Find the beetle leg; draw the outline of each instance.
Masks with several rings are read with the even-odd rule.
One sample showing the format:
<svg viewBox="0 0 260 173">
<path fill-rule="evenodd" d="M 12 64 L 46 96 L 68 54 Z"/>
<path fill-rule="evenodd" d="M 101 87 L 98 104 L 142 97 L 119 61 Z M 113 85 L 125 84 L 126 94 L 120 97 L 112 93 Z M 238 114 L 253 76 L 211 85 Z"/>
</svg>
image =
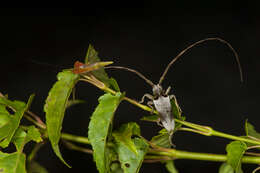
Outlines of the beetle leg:
<svg viewBox="0 0 260 173">
<path fill-rule="evenodd" d="M 176 105 L 179 110 L 180 114 L 182 111 L 179 105 L 178 104 L 177 100 L 175 96 L 176 95 L 171 95 L 169 96 L 170 100 L 173 99 L 174 99 L 174 101 Z"/>
<path fill-rule="evenodd" d="M 172 141 L 173 131 L 169 133 L 169 141 L 171 146 L 175 148 L 176 147 L 175 144 L 172 143 Z"/>
<path fill-rule="evenodd" d="M 153 114 L 154 110 L 154 106 L 153 108 L 154 103 L 152 101 L 148 101 L 147 104 L 152 110 L 150 113 Z"/>
<path fill-rule="evenodd" d="M 170 100 L 174 99 L 176 102 L 176 97 L 173 95 L 169 95 Z"/>
<path fill-rule="evenodd" d="M 162 123 L 161 122 L 160 118 L 158 118 L 158 120 L 156 122 L 158 126 L 164 127 Z"/>
<path fill-rule="evenodd" d="M 144 94 L 144 95 L 141 100 L 140 102 L 139 100 L 139 103 L 143 103 L 145 98 L 146 97 L 151 100 L 153 100 L 153 96 L 149 94 Z"/>
<path fill-rule="evenodd" d="M 166 95 L 168 95 L 171 89 L 171 86 L 169 86 L 166 91 L 165 94 Z"/>
</svg>

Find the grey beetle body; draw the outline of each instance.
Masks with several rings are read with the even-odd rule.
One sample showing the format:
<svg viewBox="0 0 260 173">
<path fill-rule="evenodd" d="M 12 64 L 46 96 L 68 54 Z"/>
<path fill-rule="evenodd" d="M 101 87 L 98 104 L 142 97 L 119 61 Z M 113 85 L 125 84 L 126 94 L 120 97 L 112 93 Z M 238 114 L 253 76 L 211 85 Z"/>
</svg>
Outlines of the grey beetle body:
<svg viewBox="0 0 260 173">
<path fill-rule="evenodd" d="M 170 100 L 170 96 L 162 96 L 162 95 L 157 98 L 158 99 L 153 100 L 154 105 L 159 114 L 160 120 L 160 121 L 165 129 L 169 132 L 172 132 L 174 130 L 175 124 L 173 117 L 172 110 L 172 108 Z"/>
<path fill-rule="evenodd" d="M 172 110 L 171 101 L 170 101 L 173 96 L 169 96 L 168 94 L 170 90 L 170 87 L 168 88 L 166 92 L 164 92 L 164 91 L 160 84 L 156 84 L 158 85 L 154 85 L 152 89 L 153 91 L 153 96 L 146 95 L 150 100 L 151 98 L 152 104 L 150 101 L 150 106 L 153 104 L 156 110 L 158 111 L 160 119 L 161 124 L 170 134 L 174 129 L 175 125 L 173 117 Z M 143 102 L 143 99 L 142 100 Z"/>
</svg>

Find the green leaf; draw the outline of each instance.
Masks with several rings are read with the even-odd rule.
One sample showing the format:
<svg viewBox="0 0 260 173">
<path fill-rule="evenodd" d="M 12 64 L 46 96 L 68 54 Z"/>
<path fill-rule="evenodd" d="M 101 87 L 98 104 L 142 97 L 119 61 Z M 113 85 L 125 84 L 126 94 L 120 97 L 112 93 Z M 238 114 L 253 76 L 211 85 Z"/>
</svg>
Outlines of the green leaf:
<svg viewBox="0 0 260 173">
<path fill-rule="evenodd" d="M 15 134 L 12 139 L 12 142 L 15 144 L 16 148 L 17 151 L 20 152 L 22 151 L 24 146 L 26 142 L 26 138 L 27 134 L 22 128 L 18 128 L 15 133 Z"/>
<path fill-rule="evenodd" d="M 6 153 L 0 151 L 0 160 L 9 155 L 10 154 Z"/>
<path fill-rule="evenodd" d="M 137 150 L 135 145 L 131 138 L 134 135 L 140 136 L 140 129 L 138 125 L 136 123 L 130 122 L 131 123 L 124 124 L 120 127 L 121 128 L 113 133 L 113 137 L 114 137 L 116 141 L 120 141 L 122 143 L 127 147 L 134 153 L 137 155 Z"/>
<path fill-rule="evenodd" d="M 4 105 L 0 104 L 0 114 L 9 114 L 9 113 L 6 109 Z M 2 98 L 1 96 L 0 98 Z"/>
<path fill-rule="evenodd" d="M 166 129 L 162 129 L 161 131 L 160 129 L 159 135 L 153 137 L 151 140 L 152 143 L 161 147 L 167 148 L 171 148 L 171 144 L 169 140 L 169 134 Z"/>
<path fill-rule="evenodd" d="M 7 99 L 4 97 L 0 97 L 0 106 L 1 104 L 0 119 L 1 123 L 0 130 L 0 147 L 2 147 L 4 148 L 8 146 L 12 138 L 15 133 L 16 129 L 19 127 L 20 121 L 22 118 L 24 114 L 24 113 L 29 107 L 33 99 L 34 95 L 31 95 L 29 99 L 27 104 L 23 103 L 25 102 L 17 101 L 11 101 Z M 4 107 L 3 106 L 11 108 L 11 109 L 16 112 L 13 115 L 8 113 Z"/>
<path fill-rule="evenodd" d="M 25 154 L 17 152 L 9 154 L 3 153 L 0 150 L 0 172 L 3 173 L 26 173 L 25 164 Z"/>
<path fill-rule="evenodd" d="M 104 95 L 99 98 L 99 104 L 96 108 L 93 114 L 92 114 L 88 129 L 88 137 L 94 151 L 94 159 L 96 163 L 98 169 L 100 173 L 106 173 L 109 168 L 110 161 L 106 153 L 107 149 L 107 137 L 111 135 L 111 126 L 113 119 L 114 114 L 120 102 L 122 97 L 122 93 L 116 93 L 116 95 L 112 95 L 108 93 Z"/>
<path fill-rule="evenodd" d="M 169 173 L 178 173 L 178 171 L 175 167 L 174 162 L 173 160 L 170 160 L 165 162 L 166 164 L 165 163 L 166 169 L 167 169 Z"/>
<path fill-rule="evenodd" d="M 9 114 L 9 113 L 0 112 L 0 129 L 5 126 L 9 123 L 9 120 L 10 122 L 12 118 Z M 5 107 L 2 105 L 0 105 L 0 107 Z"/>
<path fill-rule="evenodd" d="M 30 167 L 28 169 L 28 173 L 48 173 L 48 171 L 43 166 L 38 163 L 34 161 L 32 161 L 28 167 Z"/>
<path fill-rule="evenodd" d="M 123 169 L 122 169 L 119 161 L 118 160 L 118 156 L 115 150 L 114 146 L 110 146 L 112 147 L 106 147 L 106 157 L 108 161 L 107 165 L 111 168 L 109 168 L 110 170 L 108 171 L 106 172 L 115 173 L 123 173 Z M 109 140 L 108 141 L 112 139 L 111 137 L 107 139 Z"/>
<path fill-rule="evenodd" d="M 260 139 L 260 133 L 257 132 L 252 124 L 249 123 L 247 119 L 245 122 L 245 126 L 246 136 L 250 136 Z"/>
<path fill-rule="evenodd" d="M 106 158 L 108 162 L 107 161 L 107 165 L 111 168 L 108 168 L 111 170 L 107 170 L 107 172 L 112 173 L 123 173 L 123 169 L 121 169 L 121 166 L 119 161 L 118 160 L 118 156 L 115 150 L 114 145 L 112 146 L 106 147 Z M 112 138 L 110 137 L 112 136 L 108 137 L 108 141 L 111 142 Z"/>
<path fill-rule="evenodd" d="M 85 62 L 86 64 L 91 63 L 89 64 L 93 63 L 101 61 L 100 60 L 99 56 L 98 58 L 98 53 L 90 43 L 85 59 Z M 109 87 L 110 85 L 110 80 L 107 74 L 104 69 L 104 67 L 102 67 L 97 70 L 90 72 L 91 73 L 98 79 L 104 83 L 105 83 L 105 85 Z"/>
<path fill-rule="evenodd" d="M 225 163 L 221 164 L 221 165 L 219 169 L 219 173 L 234 173 L 234 171 L 232 167 L 230 167 L 232 166 L 226 163 Z"/>
<path fill-rule="evenodd" d="M 172 111 L 174 118 L 184 121 L 186 119 L 183 115 L 182 117 L 182 114 L 181 110 L 176 100 L 174 99 L 171 100 Z M 178 130 L 182 125 L 181 123 L 175 122 L 175 125 L 174 132 Z"/>
<path fill-rule="evenodd" d="M 112 89 L 113 89 L 117 92 L 120 92 L 120 90 L 119 86 L 117 82 L 114 78 L 111 77 L 109 81 L 110 84 Z"/>
<path fill-rule="evenodd" d="M 121 164 L 121 167 L 124 171 L 124 173 L 138 173 L 144 159 L 144 157 L 148 150 L 149 146 L 146 141 L 142 138 L 132 136 L 131 139 L 129 139 L 133 142 L 134 150 L 133 149 L 130 142 L 125 142 L 130 140 L 123 138 L 129 138 L 129 135 L 125 136 L 123 135 L 128 134 L 133 134 L 133 136 L 136 132 L 140 133 L 140 130 L 138 126 L 134 122 L 133 124 L 128 126 L 128 125 L 124 128 L 123 126 L 124 132 L 119 134 L 120 133 L 116 132 L 118 134 L 113 134 L 114 137 L 116 142 L 116 150 L 118 154 L 119 160 Z M 136 127 L 127 128 L 127 126 L 130 127 L 130 126 L 134 126 Z M 136 149 L 137 152 L 135 152 Z"/>
<path fill-rule="evenodd" d="M 111 168 L 111 173 L 124 173 L 123 169 L 121 167 L 120 163 L 116 162 L 112 163 L 111 162 L 110 170 Z"/>
<path fill-rule="evenodd" d="M 36 142 L 41 142 L 42 140 L 41 135 L 39 131 L 36 127 L 32 125 L 33 126 L 29 126 L 25 132 L 22 128 L 18 128 L 15 133 L 15 134 L 12 139 L 12 141 L 15 145 L 18 152 L 20 152 L 22 151 L 25 144 L 32 140 Z"/>
<path fill-rule="evenodd" d="M 178 104 L 175 99 L 171 99 L 172 112 L 175 118 L 180 119 L 182 119 L 181 112 L 181 110 L 179 106 L 178 105 Z"/>
<path fill-rule="evenodd" d="M 73 88 L 77 82 L 79 78 L 79 75 L 75 74 L 70 71 L 64 71 L 57 74 L 58 81 L 55 83 L 50 91 L 45 103 L 44 110 L 46 113 L 46 121 L 48 136 L 51 143 L 53 149 L 55 153 L 62 162 L 69 167 L 70 167 L 64 160 L 60 152 L 58 144 L 60 139 L 61 134 L 62 124 L 68 99 L 71 93 Z"/>
<path fill-rule="evenodd" d="M 39 131 L 40 130 L 35 127 L 36 126 L 31 125 L 33 126 L 29 126 L 27 131 L 27 135 L 26 139 L 27 137 L 27 142 L 31 141 L 31 140 L 36 142 L 38 143 L 42 141 L 41 134 Z"/>
<path fill-rule="evenodd" d="M 232 166 L 236 173 L 241 172 L 242 172 L 241 165 L 241 160 L 245 151 L 246 151 L 247 147 L 247 146 L 244 142 L 238 141 L 234 141 L 230 143 L 229 143 L 226 148 L 227 154 L 227 163 Z"/>
</svg>

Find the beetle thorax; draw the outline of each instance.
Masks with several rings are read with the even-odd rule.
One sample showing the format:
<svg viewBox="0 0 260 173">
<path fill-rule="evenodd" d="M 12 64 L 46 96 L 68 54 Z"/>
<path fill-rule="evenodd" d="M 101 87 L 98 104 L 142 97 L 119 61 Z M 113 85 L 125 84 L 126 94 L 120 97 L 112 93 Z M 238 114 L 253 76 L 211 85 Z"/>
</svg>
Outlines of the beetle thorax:
<svg viewBox="0 0 260 173">
<path fill-rule="evenodd" d="M 156 85 L 154 85 L 152 91 L 153 89 L 153 95 L 157 97 L 161 95 L 163 95 L 163 91 L 162 87 L 158 84 Z"/>
</svg>

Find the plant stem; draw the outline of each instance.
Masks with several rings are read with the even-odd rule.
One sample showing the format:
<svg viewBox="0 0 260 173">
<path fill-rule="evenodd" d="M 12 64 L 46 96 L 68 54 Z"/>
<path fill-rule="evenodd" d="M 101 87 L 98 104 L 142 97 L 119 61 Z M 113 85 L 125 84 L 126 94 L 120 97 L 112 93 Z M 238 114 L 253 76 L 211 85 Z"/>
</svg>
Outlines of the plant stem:
<svg viewBox="0 0 260 173">
<path fill-rule="evenodd" d="M 41 123 L 42 128 L 44 128 L 45 130 L 46 126 L 45 123 L 41 120 L 39 116 L 38 116 L 32 112 L 28 110 L 25 112 L 28 113 L 30 116 L 31 114 L 31 118 L 32 116 L 40 125 Z"/>
<path fill-rule="evenodd" d="M 88 139 L 88 138 L 82 136 L 78 136 L 66 133 L 62 133 L 61 135 L 61 139 L 62 139 L 75 142 L 80 143 L 86 144 L 90 144 L 89 140 Z M 28 120 L 35 124 L 37 126 L 41 128 L 46 131 L 46 126 L 41 120 L 39 121 L 40 120 L 37 121 L 35 120 L 31 117 L 26 114 L 24 114 L 24 117 Z M 32 114 L 34 113 L 29 112 Z M 35 113 L 34 115 L 36 116 Z M 41 122 L 43 123 L 40 123 Z"/>
<path fill-rule="evenodd" d="M 204 153 L 191 152 L 173 149 L 171 149 L 161 148 L 164 150 L 151 150 L 149 151 L 147 157 L 146 155 L 146 159 L 149 159 L 152 163 L 152 159 L 159 160 L 163 158 L 164 160 L 168 158 L 175 159 L 185 159 L 198 160 L 211 161 L 220 162 L 224 162 L 227 160 L 227 156 L 225 155 L 218 154 Z M 71 141 L 84 144 L 90 144 L 90 143 L 87 137 L 77 136 L 65 133 L 62 133 L 61 138 L 65 140 Z M 242 163 L 260 164 L 260 157 L 246 156 L 245 155 L 242 159 Z M 86 149 L 84 148 L 84 152 L 88 153 L 91 151 L 87 149 L 87 152 L 85 151 Z M 82 150 L 82 148 L 73 148 L 76 150 Z M 240 138 L 243 139 L 245 138 Z"/>
<path fill-rule="evenodd" d="M 93 151 L 89 149 L 78 146 L 72 143 L 67 141 L 63 141 L 64 143 L 69 149 L 82 152 L 89 154 L 93 154 Z"/>
<path fill-rule="evenodd" d="M 219 162 L 223 162 L 227 161 L 227 157 L 228 156 L 219 154 L 203 153 L 190 152 L 178 150 L 172 149 L 168 149 L 168 151 L 161 152 L 161 151 L 157 153 L 158 154 L 158 158 L 162 157 L 162 155 L 170 157 L 173 159 L 186 159 L 197 160 L 212 161 Z M 245 156 L 243 157 L 242 158 L 242 163 L 260 164 L 260 157 Z M 148 155 L 147 158 L 150 159 L 152 158 Z M 156 151 L 151 152 L 154 154 L 156 154 Z M 157 159 L 155 156 L 154 159 Z"/>
<path fill-rule="evenodd" d="M 227 156 L 225 155 L 218 154 L 204 153 L 191 152 L 173 149 L 171 149 L 161 148 L 164 150 L 153 150 L 153 149 L 149 151 L 147 157 L 146 155 L 146 159 L 149 159 L 152 163 L 152 159 L 159 160 L 163 158 L 163 160 L 168 159 L 166 158 L 177 159 L 185 159 L 198 160 L 211 161 L 220 162 L 224 162 L 227 160 Z M 71 141 L 84 144 L 90 144 L 90 143 L 87 137 L 77 136 L 65 133 L 62 133 L 61 138 L 65 140 Z M 260 162 L 260 157 L 248 156 L 244 156 L 242 159 L 242 163 L 259 164 Z M 84 148 L 84 151 L 83 150 L 83 148 L 73 148 L 74 146 L 71 148 L 79 151 L 81 150 L 84 152 L 89 153 L 91 153 L 90 150 Z"/>
<path fill-rule="evenodd" d="M 227 134 L 213 130 L 212 135 L 215 136 L 226 138 L 234 140 L 242 141 L 245 142 L 257 145 L 260 145 L 260 141 L 258 141 L 242 137 L 235 136 Z"/>
<path fill-rule="evenodd" d="M 40 128 L 45 129 L 46 129 L 46 126 L 45 125 L 40 123 L 32 118 L 26 114 L 24 114 L 24 116 L 27 120 L 32 122 L 34 124 Z"/>
<path fill-rule="evenodd" d="M 176 119 L 175 120 L 175 121 L 184 125 L 193 128 L 191 129 L 182 128 L 186 131 L 189 131 L 197 133 L 208 136 L 216 136 L 226 138 L 228 139 L 241 141 L 257 145 L 260 145 L 260 141 L 259 140 L 255 140 L 244 137 L 241 137 L 235 136 L 221 132 L 214 130 L 210 127 L 206 126 L 203 126 L 199 125 L 184 121 Z M 195 129 L 197 130 L 194 130 Z"/>
<path fill-rule="evenodd" d="M 87 137 L 79 136 L 74 135 L 66 133 L 62 133 L 61 136 L 62 139 L 75 142 L 85 144 L 90 144 L 90 143 Z"/>
<path fill-rule="evenodd" d="M 29 163 L 35 158 L 37 153 L 41 147 L 42 147 L 44 143 L 43 142 L 39 143 L 35 144 L 35 145 L 31 152 L 28 156 L 27 158 L 27 162 L 29 162 Z"/>
<path fill-rule="evenodd" d="M 220 162 L 224 162 L 227 160 L 227 156 L 225 155 L 218 154 L 204 153 L 191 152 L 173 149 L 171 149 L 161 148 L 164 150 L 153 150 L 153 149 L 149 151 L 147 157 L 146 155 L 146 159 L 149 159 L 152 163 L 152 159 L 159 160 L 163 158 L 163 160 L 168 159 L 166 158 L 177 159 L 185 159 L 198 160 L 211 161 Z M 84 144 L 90 144 L 90 143 L 87 137 L 77 136 L 65 133 L 62 133 L 61 138 L 65 140 L 71 141 Z M 260 157 L 249 156 L 245 156 L 243 157 L 242 158 L 242 163 L 259 164 L 260 162 Z M 85 152 L 90 154 L 90 150 L 84 148 L 84 153 Z M 75 148 L 74 149 L 79 151 L 83 149 L 83 148 L 77 148 L 79 147 Z M 240 138 L 243 139 L 245 138 Z"/>
</svg>

